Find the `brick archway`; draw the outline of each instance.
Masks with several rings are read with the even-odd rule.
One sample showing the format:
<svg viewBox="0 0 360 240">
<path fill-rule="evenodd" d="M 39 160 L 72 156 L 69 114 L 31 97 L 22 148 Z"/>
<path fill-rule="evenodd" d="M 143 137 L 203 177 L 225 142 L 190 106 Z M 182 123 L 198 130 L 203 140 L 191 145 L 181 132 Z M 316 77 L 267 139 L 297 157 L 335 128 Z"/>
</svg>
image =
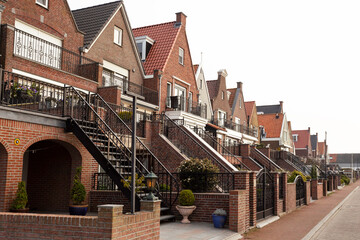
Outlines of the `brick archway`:
<svg viewBox="0 0 360 240">
<path fill-rule="evenodd" d="M 27 187 L 30 210 L 37 211 L 67 211 L 70 198 L 70 189 L 72 184 L 72 180 L 76 167 L 81 166 L 82 161 L 80 152 L 72 145 L 66 142 L 48 139 L 36 142 L 29 146 L 24 153 L 23 164 L 23 180 L 27 182 Z"/>
<path fill-rule="evenodd" d="M 5 198 L 6 192 L 5 194 L 6 184 L 7 169 L 8 161 L 8 152 L 6 147 L 6 143 L 5 145 L 2 139 L 0 141 L 0 211 L 4 211 L 5 205 Z"/>
</svg>

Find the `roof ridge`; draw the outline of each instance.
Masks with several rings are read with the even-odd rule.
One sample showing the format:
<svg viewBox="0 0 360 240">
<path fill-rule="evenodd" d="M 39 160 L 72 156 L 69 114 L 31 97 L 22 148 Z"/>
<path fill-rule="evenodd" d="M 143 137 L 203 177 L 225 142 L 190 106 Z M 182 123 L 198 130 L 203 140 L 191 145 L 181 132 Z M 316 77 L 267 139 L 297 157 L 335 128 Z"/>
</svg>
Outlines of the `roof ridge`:
<svg viewBox="0 0 360 240">
<path fill-rule="evenodd" d="M 171 21 L 173 22 L 168 22 L 156 24 L 144 26 L 131 29 L 134 31 L 135 30 L 147 28 L 157 26 L 164 25 L 172 23 L 176 23 L 176 21 Z"/>
<path fill-rule="evenodd" d="M 73 12 L 83 10 L 91 8 L 93 8 L 106 5 L 111 4 L 113 4 L 117 2 L 119 3 L 123 1 L 121 0 L 117 0 L 119 1 L 115 1 L 102 4 L 91 6 L 83 8 L 72 10 L 70 11 Z"/>
</svg>

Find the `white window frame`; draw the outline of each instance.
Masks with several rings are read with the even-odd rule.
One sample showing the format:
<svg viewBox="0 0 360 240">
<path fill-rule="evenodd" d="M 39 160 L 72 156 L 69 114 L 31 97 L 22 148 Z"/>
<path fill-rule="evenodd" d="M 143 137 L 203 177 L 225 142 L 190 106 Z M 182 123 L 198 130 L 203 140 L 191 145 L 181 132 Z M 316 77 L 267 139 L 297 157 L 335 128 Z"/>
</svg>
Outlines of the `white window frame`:
<svg viewBox="0 0 360 240">
<path fill-rule="evenodd" d="M 37 0 L 36 0 L 36 4 L 41 6 L 47 9 L 48 9 L 48 6 L 49 0 L 45 0 L 45 4 L 44 5 L 41 1 Z"/>
<path fill-rule="evenodd" d="M 298 140 L 298 136 L 299 135 L 296 134 L 292 135 L 293 139 L 293 142 L 297 142 Z"/>
<path fill-rule="evenodd" d="M 167 83 L 167 93 L 166 106 L 170 108 L 171 106 L 171 101 L 170 97 L 172 96 L 172 83 L 168 82 Z"/>
<path fill-rule="evenodd" d="M 226 126 L 225 125 L 226 117 L 226 112 L 221 110 L 218 110 L 218 124 L 222 127 Z"/>
<path fill-rule="evenodd" d="M 180 47 L 179 48 L 179 63 L 182 65 L 184 65 L 184 49 Z"/>
<path fill-rule="evenodd" d="M 242 99 L 243 98 L 239 97 L 239 107 L 242 108 Z"/>
<path fill-rule="evenodd" d="M 122 36 L 123 30 L 120 28 L 116 26 L 114 26 L 114 43 L 120 46 L 122 46 Z"/>
<path fill-rule="evenodd" d="M 221 96 L 222 101 L 224 98 L 224 91 L 222 91 Z"/>
</svg>

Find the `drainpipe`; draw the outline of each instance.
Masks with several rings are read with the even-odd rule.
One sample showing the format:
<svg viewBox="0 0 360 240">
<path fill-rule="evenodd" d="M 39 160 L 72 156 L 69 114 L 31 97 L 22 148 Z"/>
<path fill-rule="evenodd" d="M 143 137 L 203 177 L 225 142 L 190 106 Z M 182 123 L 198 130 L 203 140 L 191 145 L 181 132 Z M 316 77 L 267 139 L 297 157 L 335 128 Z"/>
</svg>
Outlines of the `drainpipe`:
<svg viewBox="0 0 360 240">
<path fill-rule="evenodd" d="M 154 79 L 158 78 L 159 80 L 159 90 L 158 100 L 159 112 L 161 109 L 161 81 L 163 72 L 160 70 L 154 70 Z"/>
</svg>

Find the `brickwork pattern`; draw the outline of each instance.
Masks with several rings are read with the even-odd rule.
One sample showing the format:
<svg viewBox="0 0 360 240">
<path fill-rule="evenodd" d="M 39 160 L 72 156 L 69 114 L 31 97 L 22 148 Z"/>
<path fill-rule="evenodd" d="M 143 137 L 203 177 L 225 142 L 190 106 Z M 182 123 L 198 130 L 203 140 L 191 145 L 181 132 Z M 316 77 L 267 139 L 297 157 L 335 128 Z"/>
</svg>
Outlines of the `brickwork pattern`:
<svg viewBox="0 0 360 240">
<path fill-rule="evenodd" d="M 294 183 L 289 183 L 287 184 L 286 201 L 286 212 L 289 213 L 295 210 L 296 208 L 296 184 Z"/>
<path fill-rule="evenodd" d="M 89 192 L 89 205 L 90 211 L 94 212 L 98 211 L 98 207 L 97 206 L 105 204 L 120 204 L 124 206 L 123 209 L 124 212 L 129 212 L 131 207 L 130 204 L 129 199 L 120 191 L 111 191 L 93 190 Z"/>
</svg>

